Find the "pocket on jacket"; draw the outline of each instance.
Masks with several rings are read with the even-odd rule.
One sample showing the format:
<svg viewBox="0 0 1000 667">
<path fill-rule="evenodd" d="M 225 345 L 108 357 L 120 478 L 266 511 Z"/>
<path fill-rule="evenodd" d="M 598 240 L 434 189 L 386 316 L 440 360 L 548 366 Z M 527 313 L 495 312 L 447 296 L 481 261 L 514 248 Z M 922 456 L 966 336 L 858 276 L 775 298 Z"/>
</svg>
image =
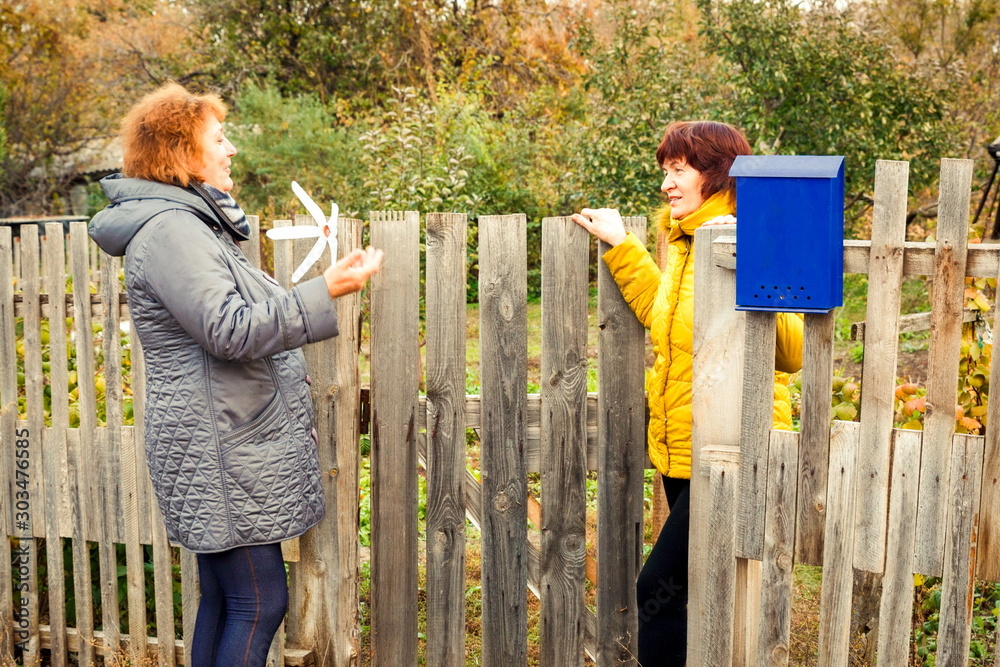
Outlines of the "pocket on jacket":
<svg viewBox="0 0 1000 667">
<path fill-rule="evenodd" d="M 297 431 L 287 414 L 282 397 L 279 393 L 257 418 L 227 436 L 220 438 L 223 473 L 225 477 L 233 527 L 241 540 L 266 540 L 285 529 L 280 523 L 288 519 L 287 508 L 302 502 L 304 490 L 303 475 Z"/>
</svg>

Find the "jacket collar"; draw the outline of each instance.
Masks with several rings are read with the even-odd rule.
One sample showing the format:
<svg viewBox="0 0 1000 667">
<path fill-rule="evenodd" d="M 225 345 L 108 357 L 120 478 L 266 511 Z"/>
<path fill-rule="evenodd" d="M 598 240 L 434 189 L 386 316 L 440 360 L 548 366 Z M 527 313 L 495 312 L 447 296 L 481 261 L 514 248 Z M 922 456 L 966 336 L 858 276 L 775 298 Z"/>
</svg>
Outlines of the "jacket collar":
<svg viewBox="0 0 1000 667">
<path fill-rule="evenodd" d="M 670 211 L 669 206 L 664 206 L 657 210 L 654 215 L 660 229 L 668 232 L 668 241 L 672 242 L 684 236 L 692 236 L 696 230 L 706 222 L 725 215 L 733 215 L 735 211 L 735 203 L 731 194 L 725 191 L 721 191 L 712 195 L 695 211 L 681 220 L 674 219 L 669 215 Z"/>
</svg>

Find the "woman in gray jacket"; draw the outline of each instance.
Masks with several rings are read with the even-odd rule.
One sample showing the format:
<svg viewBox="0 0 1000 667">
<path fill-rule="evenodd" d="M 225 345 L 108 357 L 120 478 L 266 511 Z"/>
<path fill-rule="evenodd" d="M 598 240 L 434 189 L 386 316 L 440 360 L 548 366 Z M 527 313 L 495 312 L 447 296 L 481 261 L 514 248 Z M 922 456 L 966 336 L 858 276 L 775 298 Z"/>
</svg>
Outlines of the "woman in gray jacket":
<svg viewBox="0 0 1000 667">
<path fill-rule="evenodd" d="M 231 196 L 230 164 L 236 150 L 223 133 L 225 107 L 216 95 L 194 96 L 178 84 L 168 84 L 142 99 L 122 120 L 124 171 L 101 181 L 111 203 L 90 223 L 90 235 L 107 254 L 125 257 L 125 281 L 131 316 L 147 362 L 145 445 L 152 482 L 170 539 L 197 554 L 202 595 L 192 646 L 193 667 L 264 666 L 268 648 L 287 608 L 287 585 L 279 542 L 300 535 L 324 517 L 324 499 L 312 420 L 312 405 L 301 346 L 338 334 L 333 298 L 360 290 L 381 264 L 382 252 L 374 249 L 356 250 L 319 276 L 286 292 L 269 276 L 249 264 L 238 243 L 250 237 L 246 217 Z"/>
</svg>

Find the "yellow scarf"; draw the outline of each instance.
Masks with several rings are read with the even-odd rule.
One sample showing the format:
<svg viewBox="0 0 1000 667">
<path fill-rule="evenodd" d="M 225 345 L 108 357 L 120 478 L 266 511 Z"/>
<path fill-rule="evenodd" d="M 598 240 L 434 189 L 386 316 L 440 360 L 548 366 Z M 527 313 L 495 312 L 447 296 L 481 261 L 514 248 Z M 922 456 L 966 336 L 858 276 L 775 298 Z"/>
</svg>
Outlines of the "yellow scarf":
<svg viewBox="0 0 1000 667">
<path fill-rule="evenodd" d="M 677 220 L 670 217 L 670 205 L 663 205 L 654 212 L 654 218 L 659 228 L 669 232 L 668 241 L 672 242 L 685 235 L 690 236 L 701 226 L 706 222 L 722 216 L 735 214 L 735 203 L 731 194 L 725 191 L 720 191 L 707 198 L 698 209 L 681 220 Z"/>
</svg>

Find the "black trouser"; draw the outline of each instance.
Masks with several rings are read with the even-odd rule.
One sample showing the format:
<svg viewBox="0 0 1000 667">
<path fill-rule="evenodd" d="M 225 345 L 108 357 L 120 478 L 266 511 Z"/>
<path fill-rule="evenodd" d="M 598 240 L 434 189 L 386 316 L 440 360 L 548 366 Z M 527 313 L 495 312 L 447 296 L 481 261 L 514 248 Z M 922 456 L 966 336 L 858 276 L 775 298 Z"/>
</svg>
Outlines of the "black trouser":
<svg viewBox="0 0 1000 667">
<path fill-rule="evenodd" d="M 644 667 L 683 667 L 686 659 L 687 608 L 688 594 L 688 554 L 690 511 L 690 480 L 664 477 L 663 482 L 670 511 L 657 540 L 639 575 L 637 582 L 639 663 Z"/>
</svg>

